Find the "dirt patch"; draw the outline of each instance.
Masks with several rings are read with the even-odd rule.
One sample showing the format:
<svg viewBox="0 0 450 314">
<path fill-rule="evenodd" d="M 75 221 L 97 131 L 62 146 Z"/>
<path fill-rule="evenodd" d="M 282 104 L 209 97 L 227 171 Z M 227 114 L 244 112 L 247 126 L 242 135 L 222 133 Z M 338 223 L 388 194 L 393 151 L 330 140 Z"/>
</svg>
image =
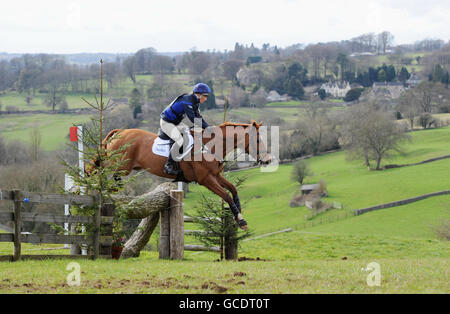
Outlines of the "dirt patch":
<svg viewBox="0 0 450 314">
<path fill-rule="evenodd" d="M 216 283 L 212 281 L 210 281 L 202 284 L 201 288 L 204 289 L 209 289 L 214 291 L 218 293 L 225 293 L 228 289 L 228 288 L 221 286 Z"/>
<path fill-rule="evenodd" d="M 245 257 L 242 257 L 238 258 L 238 260 L 239 262 L 244 261 L 267 261 L 267 260 L 259 258 L 260 257 L 253 258 Z"/>
</svg>

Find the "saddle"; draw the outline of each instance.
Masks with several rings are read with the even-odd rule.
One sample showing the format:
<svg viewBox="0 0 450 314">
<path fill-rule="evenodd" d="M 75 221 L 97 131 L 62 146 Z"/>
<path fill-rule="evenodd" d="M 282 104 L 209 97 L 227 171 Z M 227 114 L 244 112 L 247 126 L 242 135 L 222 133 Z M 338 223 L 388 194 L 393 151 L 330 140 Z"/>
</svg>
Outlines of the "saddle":
<svg viewBox="0 0 450 314">
<path fill-rule="evenodd" d="M 157 155 L 162 156 L 168 158 L 170 154 L 170 150 L 174 142 L 171 138 L 160 129 L 158 133 L 158 137 L 155 140 L 152 148 L 152 152 Z M 190 182 L 185 177 L 178 163 L 192 150 L 194 140 L 192 136 L 189 132 L 188 145 L 181 147 L 179 152 L 180 154 L 179 158 L 174 159 L 176 169 L 179 170 L 179 173 L 174 181 L 175 183 L 180 181 L 185 182 Z M 185 147 L 186 147 L 186 151 L 183 151 Z M 182 134 L 187 134 L 186 132 Z"/>
</svg>

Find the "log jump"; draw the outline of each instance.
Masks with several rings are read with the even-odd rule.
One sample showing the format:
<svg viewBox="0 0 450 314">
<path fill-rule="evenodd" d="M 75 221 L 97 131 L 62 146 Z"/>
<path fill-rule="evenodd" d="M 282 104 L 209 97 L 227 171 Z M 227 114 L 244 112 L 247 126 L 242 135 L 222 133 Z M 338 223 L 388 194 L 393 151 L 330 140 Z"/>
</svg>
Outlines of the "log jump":
<svg viewBox="0 0 450 314">
<path fill-rule="evenodd" d="M 207 251 L 220 252 L 220 247 L 208 247 L 201 245 L 184 244 L 184 235 L 189 234 L 200 233 L 203 231 L 193 230 L 184 230 L 184 223 L 190 223 L 194 222 L 194 218 L 184 215 L 183 198 L 183 190 L 177 190 L 173 183 L 163 183 L 153 191 L 135 198 L 119 197 L 116 200 L 116 204 L 120 203 L 119 208 L 127 213 L 127 218 L 143 219 L 136 230 L 126 243 L 121 255 L 121 258 L 138 257 L 141 251 L 149 241 L 151 235 L 160 221 L 160 231 L 159 254 L 159 259 L 184 259 L 184 251 Z"/>
</svg>

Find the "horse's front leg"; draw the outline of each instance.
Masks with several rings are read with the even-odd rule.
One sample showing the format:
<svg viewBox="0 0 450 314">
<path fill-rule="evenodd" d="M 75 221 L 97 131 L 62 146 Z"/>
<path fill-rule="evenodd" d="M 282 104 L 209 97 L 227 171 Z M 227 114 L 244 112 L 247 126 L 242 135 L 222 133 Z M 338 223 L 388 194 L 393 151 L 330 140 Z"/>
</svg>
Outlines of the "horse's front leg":
<svg viewBox="0 0 450 314">
<path fill-rule="evenodd" d="M 233 214 L 236 222 L 241 229 L 247 230 L 247 224 L 234 201 L 227 192 L 221 185 L 218 181 L 217 178 L 209 174 L 205 179 L 200 182 L 199 183 L 207 188 L 214 193 L 220 196 L 224 201 L 228 203 Z"/>
<path fill-rule="evenodd" d="M 221 175 L 220 174 L 217 176 L 217 180 L 221 186 L 225 188 L 232 193 L 234 203 L 235 203 L 239 210 L 239 212 L 242 212 L 240 201 L 236 187 L 230 182 Z"/>
</svg>

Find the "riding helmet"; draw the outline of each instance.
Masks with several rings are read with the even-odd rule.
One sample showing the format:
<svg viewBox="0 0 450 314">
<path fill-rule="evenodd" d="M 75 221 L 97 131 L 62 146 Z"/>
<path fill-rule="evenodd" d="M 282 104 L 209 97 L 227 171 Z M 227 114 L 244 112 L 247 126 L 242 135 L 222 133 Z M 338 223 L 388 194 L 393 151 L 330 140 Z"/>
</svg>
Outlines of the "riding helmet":
<svg viewBox="0 0 450 314">
<path fill-rule="evenodd" d="M 211 91 L 210 87 L 206 84 L 202 83 L 199 83 L 195 85 L 193 89 L 193 93 L 206 94 L 210 94 L 211 92 Z"/>
</svg>

